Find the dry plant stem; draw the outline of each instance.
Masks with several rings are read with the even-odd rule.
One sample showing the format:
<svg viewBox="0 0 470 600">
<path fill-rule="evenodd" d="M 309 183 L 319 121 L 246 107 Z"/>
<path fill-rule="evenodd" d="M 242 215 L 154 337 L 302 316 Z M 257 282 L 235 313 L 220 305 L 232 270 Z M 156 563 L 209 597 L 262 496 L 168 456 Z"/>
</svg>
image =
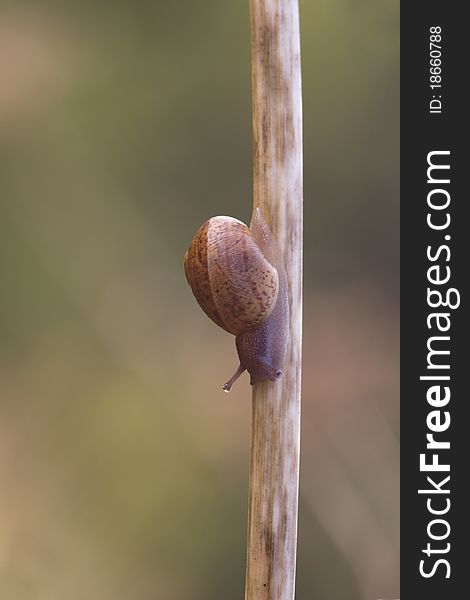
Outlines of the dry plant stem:
<svg viewBox="0 0 470 600">
<path fill-rule="evenodd" d="M 290 333 L 287 356 L 280 381 L 257 383 L 253 389 L 246 584 L 245 600 L 290 600 L 294 599 L 297 538 L 300 424 L 302 297 L 302 135 L 300 50 L 298 0 L 250 0 L 252 55 L 254 164 L 254 205 L 260 209 L 277 240 L 285 262 L 289 291 Z"/>
</svg>

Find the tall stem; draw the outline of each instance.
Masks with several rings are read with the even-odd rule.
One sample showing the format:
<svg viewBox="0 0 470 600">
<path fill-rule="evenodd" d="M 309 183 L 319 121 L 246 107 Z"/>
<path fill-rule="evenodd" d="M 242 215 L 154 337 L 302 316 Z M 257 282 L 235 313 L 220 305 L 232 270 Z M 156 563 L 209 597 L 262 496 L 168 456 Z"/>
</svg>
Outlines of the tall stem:
<svg viewBox="0 0 470 600">
<path fill-rule="evenodd" d="M 245 600 L 294 600 L 297 539 L 300 428 L 302 305 L 302 232 L 303 210 L 302 183 L 302 124 L 300 46 L 298 0 L 250 0 L 252 60 L 254 205 L 259 208 L 277 240 L 285 263 L 289 292 L 290 336 L 286 361 L 281 381 L 255 384 L 253 390 L 246 581 Z"/>
</svg>

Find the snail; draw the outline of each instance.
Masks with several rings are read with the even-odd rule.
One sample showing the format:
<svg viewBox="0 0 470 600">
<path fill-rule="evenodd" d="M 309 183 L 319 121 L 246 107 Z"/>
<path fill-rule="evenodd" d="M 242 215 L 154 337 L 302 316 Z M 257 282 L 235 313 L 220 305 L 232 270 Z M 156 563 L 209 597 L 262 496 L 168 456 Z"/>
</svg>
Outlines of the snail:
<svg viewBox="0 0 470 600">
<path fill-rule="evenodd" d="M 286 273 L 274 237 L 257 207 L 254 211 L 250 227 L 235 218 L 224 216 L 212 217 L 198 229 L 184 258 L 184 267 L 187 280 L 197 301 L 205 313 L 218 325 L 235 336 L 236 349 L 239 357 L 239 365 L 233 376 L 224 384 L 223 390 L 229 392 L 233 384 L 246 369 L 249 373 L 251 386 L 260 381 L 275 381 L 281 377 L 286 354 L 289 326 L 287 283 Z"/>
</svg>

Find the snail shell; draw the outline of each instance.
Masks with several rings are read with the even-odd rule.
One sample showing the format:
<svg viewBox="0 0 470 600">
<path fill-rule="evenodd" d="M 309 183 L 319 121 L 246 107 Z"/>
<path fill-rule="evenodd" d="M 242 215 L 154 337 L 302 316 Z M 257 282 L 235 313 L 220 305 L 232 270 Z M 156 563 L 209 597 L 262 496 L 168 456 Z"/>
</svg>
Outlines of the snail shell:
<svg viewBox="0 0 470 600">
<path fill-rule="evenodd" d="M 255 328 L 269 316 L 276 304 L 279 288 L 279 278 L 277 270 L 263 255 L 255 240 L 251 231 L 244 223 L 232 217 L 218 216 L 210 219 L 199 228 L 186 255 L 184 262 L 186 277 L 199 304 L 206 314 L 221 327 L 233 335 L 238 335 Z"/>
</svg>

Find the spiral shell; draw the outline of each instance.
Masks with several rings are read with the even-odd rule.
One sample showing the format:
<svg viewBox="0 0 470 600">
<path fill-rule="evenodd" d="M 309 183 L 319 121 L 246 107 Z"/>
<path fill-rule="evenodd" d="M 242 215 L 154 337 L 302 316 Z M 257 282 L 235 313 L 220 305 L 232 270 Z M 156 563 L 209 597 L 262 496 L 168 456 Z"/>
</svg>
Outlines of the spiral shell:
<svg viewBox="0 0 470 600">
<path fill-rule="evenodd" d="M 277 300 L 279 291 L 279 278 L 277 270 L 264 256 L 253 237 L 251 230 L 242 222 L 232 217 L 216 216 L 204 223 L 196 233 L 184 259 L 186 278 L 200 306 L 209 317 L 222 328 L 234 335 L 244 334 L 266 320 L 273 310 Z"/>
</svg>

